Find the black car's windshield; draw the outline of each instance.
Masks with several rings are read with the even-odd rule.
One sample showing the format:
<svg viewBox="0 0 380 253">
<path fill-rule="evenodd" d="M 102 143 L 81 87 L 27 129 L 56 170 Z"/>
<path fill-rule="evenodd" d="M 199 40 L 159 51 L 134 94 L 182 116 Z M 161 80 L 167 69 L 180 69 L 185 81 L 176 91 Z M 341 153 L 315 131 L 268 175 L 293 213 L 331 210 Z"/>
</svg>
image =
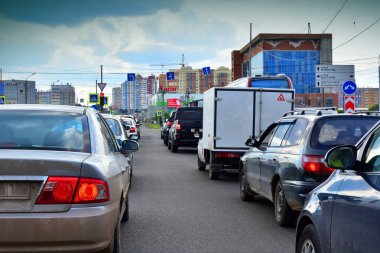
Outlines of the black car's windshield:
<svg viewBox="0 0 380 253">
<path fill-rule="evenodd" d="M 311 147 L 319 149 L 328 149 L 334 146 L 346 144 L 354 144 L 380 119 L 376 117 L 362 117 L 346 116 L 348 117 L 324 118 L 317 122 L 313 130 L 311 137 Z"/>
<path fill-rule="evenodd" d="M 90 142 L 87 119 L 84 115 L 59 112 L 39 111 L 0 111 L 1 124 L 0 131 L 0 149 L 39 149 L 68 151 L 81 152 L 90 152 Z"/>
</svg>

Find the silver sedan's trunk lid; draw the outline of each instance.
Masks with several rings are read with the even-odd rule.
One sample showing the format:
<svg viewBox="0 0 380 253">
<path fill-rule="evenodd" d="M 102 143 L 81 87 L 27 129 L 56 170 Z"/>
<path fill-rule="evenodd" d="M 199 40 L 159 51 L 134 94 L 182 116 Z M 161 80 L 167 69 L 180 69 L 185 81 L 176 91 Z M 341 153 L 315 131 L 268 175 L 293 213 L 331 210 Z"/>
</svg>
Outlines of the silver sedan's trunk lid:
<svg viewBox="0 0 380 253">
<path fill-rule="evenodd" d="M 45 182 L 49 176 L 80 177 L 82 162 L 91 155 L 88 153 L 70 152 L 35 150 L 0 150 L 0 212 L 50 212 L 65 211 L 70 208 L 70 204 L 52 205 L 37 205 L 35 204 L 40 192 L 41 192 Z"/>
</svg>

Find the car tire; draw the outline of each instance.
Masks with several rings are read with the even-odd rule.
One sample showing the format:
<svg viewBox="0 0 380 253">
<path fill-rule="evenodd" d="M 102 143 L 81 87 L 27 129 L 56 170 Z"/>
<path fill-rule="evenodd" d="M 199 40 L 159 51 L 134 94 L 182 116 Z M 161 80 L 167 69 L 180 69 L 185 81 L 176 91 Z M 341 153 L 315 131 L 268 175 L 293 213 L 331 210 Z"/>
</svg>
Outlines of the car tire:
<svg viewBox="0 0 380 253">
<path fill-rule="evenodd" d="M 253 192 L 250 189 L 249 184 L 246 177 L 245 172 L 244 174 L 241 170 L 239 174 L 240 192 L 240 196 L 243 201 L 252 201 L 254 198 L 255 197 Z"/>
<path fill-rule="evenodd" d="M 123 222 L 123 223 L 128 221 L 129 219 L 129 197 L 128 195 L 125 201 L 125 205 L 126 205 L 124 214 L 123 215 L 121 222 Z"/>
<path fill-rule="evenodd" d="M 198 157 L 198 170 L 201 171 L 205 171 L 206 165 L 205 163 L 204 165 L 204 163 L 200 161 L 199 156 Z"/>
<path fill-rule="evenodd" d="M 164 137 L 163 140 L 164 145 L 166 145 L 167 147 L 168 143 L 168 139 Z"/>
<path fill-rule="evenodd" d="M 281 226 L 287 227 L 290 226 L 295 226 L 296 216 L 295 212 L 291 210 L 287 202 L 285 195 L 283 186 L 280 180 L 278 182 L 275 189 L 274 196 L 274 208 L 275 216 L 277 223 Z"/>
<path fill-rule="evenodd" d="M 171 152 L 176 153 L 178 150 L 178 146 L 179 145 L 175 144 L 176 143 L 172 141 L 171 144 Z"/>
<path fill-rule="evenodd" d="M 219 179 L 220 173 L 221 172 L 217 171 L 216 170 L 217 165 L 211 164 L 209 166 L 209 178 L 213 180 L 217 180 Z"/>
<path fill-rule="evenodd" d="M 321 248 L 321 244 L 319 238 L 319 237 L 315 228 L 313 224 L 308 224 L 302 231 L 300 237 L 296 246 L 296 253 L 303 253 L 303 252 L 307 253 L 309 252 L 320 253 L 322 252 Z"/>
<path fill-rule="evenodd" d="M 168 143 L 167 147 L 170 151 L 171 149 L 171 143 L 168 139 Z"/>
<path fill-rule="evenodd" d="M 117 220 L 113 236 L 111 240 L 111 242 L 108 247 L 104 250 L 101 252 L 108 253 L 120 253 L 121 251 L 121 233 L 120 231 L 121 227 L 120 218 L 120 214 L 117 219 Z"/>
</svg>

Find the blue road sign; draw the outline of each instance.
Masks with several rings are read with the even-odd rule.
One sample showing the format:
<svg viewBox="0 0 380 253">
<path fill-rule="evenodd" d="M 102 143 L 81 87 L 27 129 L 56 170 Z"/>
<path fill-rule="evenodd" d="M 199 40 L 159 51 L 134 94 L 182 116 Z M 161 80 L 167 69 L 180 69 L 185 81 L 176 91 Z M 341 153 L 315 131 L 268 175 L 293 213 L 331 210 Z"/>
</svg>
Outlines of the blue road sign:
<svg viewBox="0 0 380 253">
<path fill-rule="evenodd" d="M 104 105 L 108 105 L 108 96 L 105 96 L 104 99 Z"/>
<path fill-rule="evenodd" d="M 204 75 L 210 75 L 211 74 L 211 70 L 210 67 L 204 67 L 202 68 Z"/>
<path fill-rule="evenodd" d="M 6 104 L 5 103 L 5 96 L 0 96 L 0 105 Z"/>
<path fill-rule="evenodd" d="M 127 80 L 132 82 L 135 81 L 135 73 L 128 73 L 127 77 L 128 75 Z"/>
<path fill-rule="evenodd" d="M 167 72 L 166 75 L 166 80 L 170 81 L 175 79 L 175 73 L 173 72 Z"/>
<path fill-rule="evenodd" d="M 0 82 L 0 96 L 4 96 L 4 82 Z"/>
<path fill-rule="evenodd" d="M 100 108 L 96 105 L 92 105 L 91 107 L 96 110 L 98 111 L 99 109 Z"/>
<path fill-rule="evenodd" d="M 348 94 L 349 95 L 354 94 L 356 90 L 357 87 L 356 86 L 355 82 L 351 81 L 347 81 L 343 84 L 342 88 L 344 93 Z"/>
<path fill-rule="evenodd" d="M 98 103 L 98 94 L 89 94 L 89 103 Z"/>
</svg>

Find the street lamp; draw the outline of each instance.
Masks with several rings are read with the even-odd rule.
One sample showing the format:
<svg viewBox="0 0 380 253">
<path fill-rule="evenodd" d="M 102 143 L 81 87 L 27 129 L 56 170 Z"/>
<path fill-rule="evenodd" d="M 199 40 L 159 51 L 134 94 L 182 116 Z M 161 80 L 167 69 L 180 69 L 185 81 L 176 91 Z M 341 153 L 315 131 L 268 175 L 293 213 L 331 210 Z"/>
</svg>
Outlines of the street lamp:
<svg viewBox="0 0 380 253">
<path fill-rule="evenodd" d="M 27 83 L 28 78 L 29 78 L 37 73 L 32 73 L 32 74 L 27 77 L 26 76 L 25 89 L 25 104 L 29 103 L 27 101 L 27 92 L 28 88 Z"/>
</svg>

